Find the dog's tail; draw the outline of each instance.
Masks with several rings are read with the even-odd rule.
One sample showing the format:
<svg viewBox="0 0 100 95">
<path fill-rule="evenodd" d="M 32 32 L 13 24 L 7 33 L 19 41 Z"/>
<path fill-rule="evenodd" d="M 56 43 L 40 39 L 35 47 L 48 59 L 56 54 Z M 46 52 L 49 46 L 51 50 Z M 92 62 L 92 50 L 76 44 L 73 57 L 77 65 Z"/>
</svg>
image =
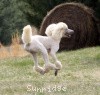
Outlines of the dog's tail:
<svg viewBox="0 0 100 95">
<path fill-rule="evenodd" d="M 32 38 L 31 40 L 32 36 L 32 29 L 30 25 L 28 25 L 24 27 L 23 30 L 22 39 L 23 43 L 27 44 L 31 43 Z"/>
</svg>

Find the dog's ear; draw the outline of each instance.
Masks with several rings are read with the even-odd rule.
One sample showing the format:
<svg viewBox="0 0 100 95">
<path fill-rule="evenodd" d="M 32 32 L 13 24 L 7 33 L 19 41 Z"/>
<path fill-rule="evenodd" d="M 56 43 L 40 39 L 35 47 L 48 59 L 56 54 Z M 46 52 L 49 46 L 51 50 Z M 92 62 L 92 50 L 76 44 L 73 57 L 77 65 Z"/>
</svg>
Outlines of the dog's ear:
<svg viewBox="0 0 100 95">
<path fill-rule="evenodd" d="M 55 39 L 59 40 L 63 37 L 65 29 L 68 29 L 68 27 L 64 22 L 60 22 L 58 23 L 57 23 L 55 28 L 53 32 L 52 33 L 52 37 Z"/>
<path fill-rule="evenodd" d="M 48 36 L 52 36 L 52 30 L 46 29 L 45 35 L 46 34 Z"/>
<path fill-rule="evenodd" d="M 46 29 L 45 34 L 48 36 L 52 36 L 52 32 L 53 32 L 56 26 L 56 24 L 50 24 Z"/>
<path fill-rule="evenodd" d="M 56 29 L 52 32 L 52 37 L 57 40 L 60 40 L 61 39 L 63 35 L 63 31 Z"/>
</svg>

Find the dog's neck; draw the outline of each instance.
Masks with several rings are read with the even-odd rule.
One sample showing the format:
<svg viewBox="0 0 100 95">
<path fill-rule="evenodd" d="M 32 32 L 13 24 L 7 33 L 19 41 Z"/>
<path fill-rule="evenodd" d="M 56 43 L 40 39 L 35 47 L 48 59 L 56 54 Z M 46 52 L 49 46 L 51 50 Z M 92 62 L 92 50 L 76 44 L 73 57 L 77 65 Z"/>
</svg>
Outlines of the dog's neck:
<svg viewBox="0 0 100 95">
<path fill-rule="evenodd" d="M 57 39 L 57 38 L 51 37 L 51 38 L 55 40 L 53 41 L 57 41 L 55 42 L 60 43 L 61 39 L 62 38 Z"/>
</svg>

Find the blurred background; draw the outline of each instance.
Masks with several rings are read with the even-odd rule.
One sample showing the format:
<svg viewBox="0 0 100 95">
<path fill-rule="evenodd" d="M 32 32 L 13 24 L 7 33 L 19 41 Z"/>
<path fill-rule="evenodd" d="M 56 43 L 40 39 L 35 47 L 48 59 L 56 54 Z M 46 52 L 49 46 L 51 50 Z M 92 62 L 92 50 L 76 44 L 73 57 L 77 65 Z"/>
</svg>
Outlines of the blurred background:
<svg viewBox="0 0 100 95">
<path fill-rule="evenodd" d="M 38 28 L 39 29 L 40 27 L 44 17 L 46 16 L 48 12 L 56 6 L 62 3 L 69 2 L 78 2 L 82 3 L 91 8 L 94 10 L 94 14 L 97 19 L 100 19 L 100 0 L 0 0 L 0 40 L 1 44 L 6 45 L 10 45 L 12 42 L 12 35 L 15 35 L 16 33 L 20 36 L 22 32 L 22 29 L 25 25 L 30 24 Z"/>
</svg>

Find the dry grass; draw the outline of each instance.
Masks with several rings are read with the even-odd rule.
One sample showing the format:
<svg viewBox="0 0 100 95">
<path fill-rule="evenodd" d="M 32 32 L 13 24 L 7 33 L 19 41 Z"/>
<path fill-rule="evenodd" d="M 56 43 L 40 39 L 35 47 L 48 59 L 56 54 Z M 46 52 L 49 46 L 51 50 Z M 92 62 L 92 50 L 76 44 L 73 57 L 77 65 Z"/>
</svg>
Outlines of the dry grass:
<svg viewBox="0 0 100 95">
<path fill-rule="evenodd" d="M 8 58 L 15 57 L 20 57 L 28 55 L 28 53 L 23 49 L 23 45 L 19 44 L 20 42 L 20 38 L 18 32 L 13 35 L 12 36 L 12 44 L 10 46 L 6 47 L 1 44 L 0 45 L 0 59 Z"/>
</svg>

